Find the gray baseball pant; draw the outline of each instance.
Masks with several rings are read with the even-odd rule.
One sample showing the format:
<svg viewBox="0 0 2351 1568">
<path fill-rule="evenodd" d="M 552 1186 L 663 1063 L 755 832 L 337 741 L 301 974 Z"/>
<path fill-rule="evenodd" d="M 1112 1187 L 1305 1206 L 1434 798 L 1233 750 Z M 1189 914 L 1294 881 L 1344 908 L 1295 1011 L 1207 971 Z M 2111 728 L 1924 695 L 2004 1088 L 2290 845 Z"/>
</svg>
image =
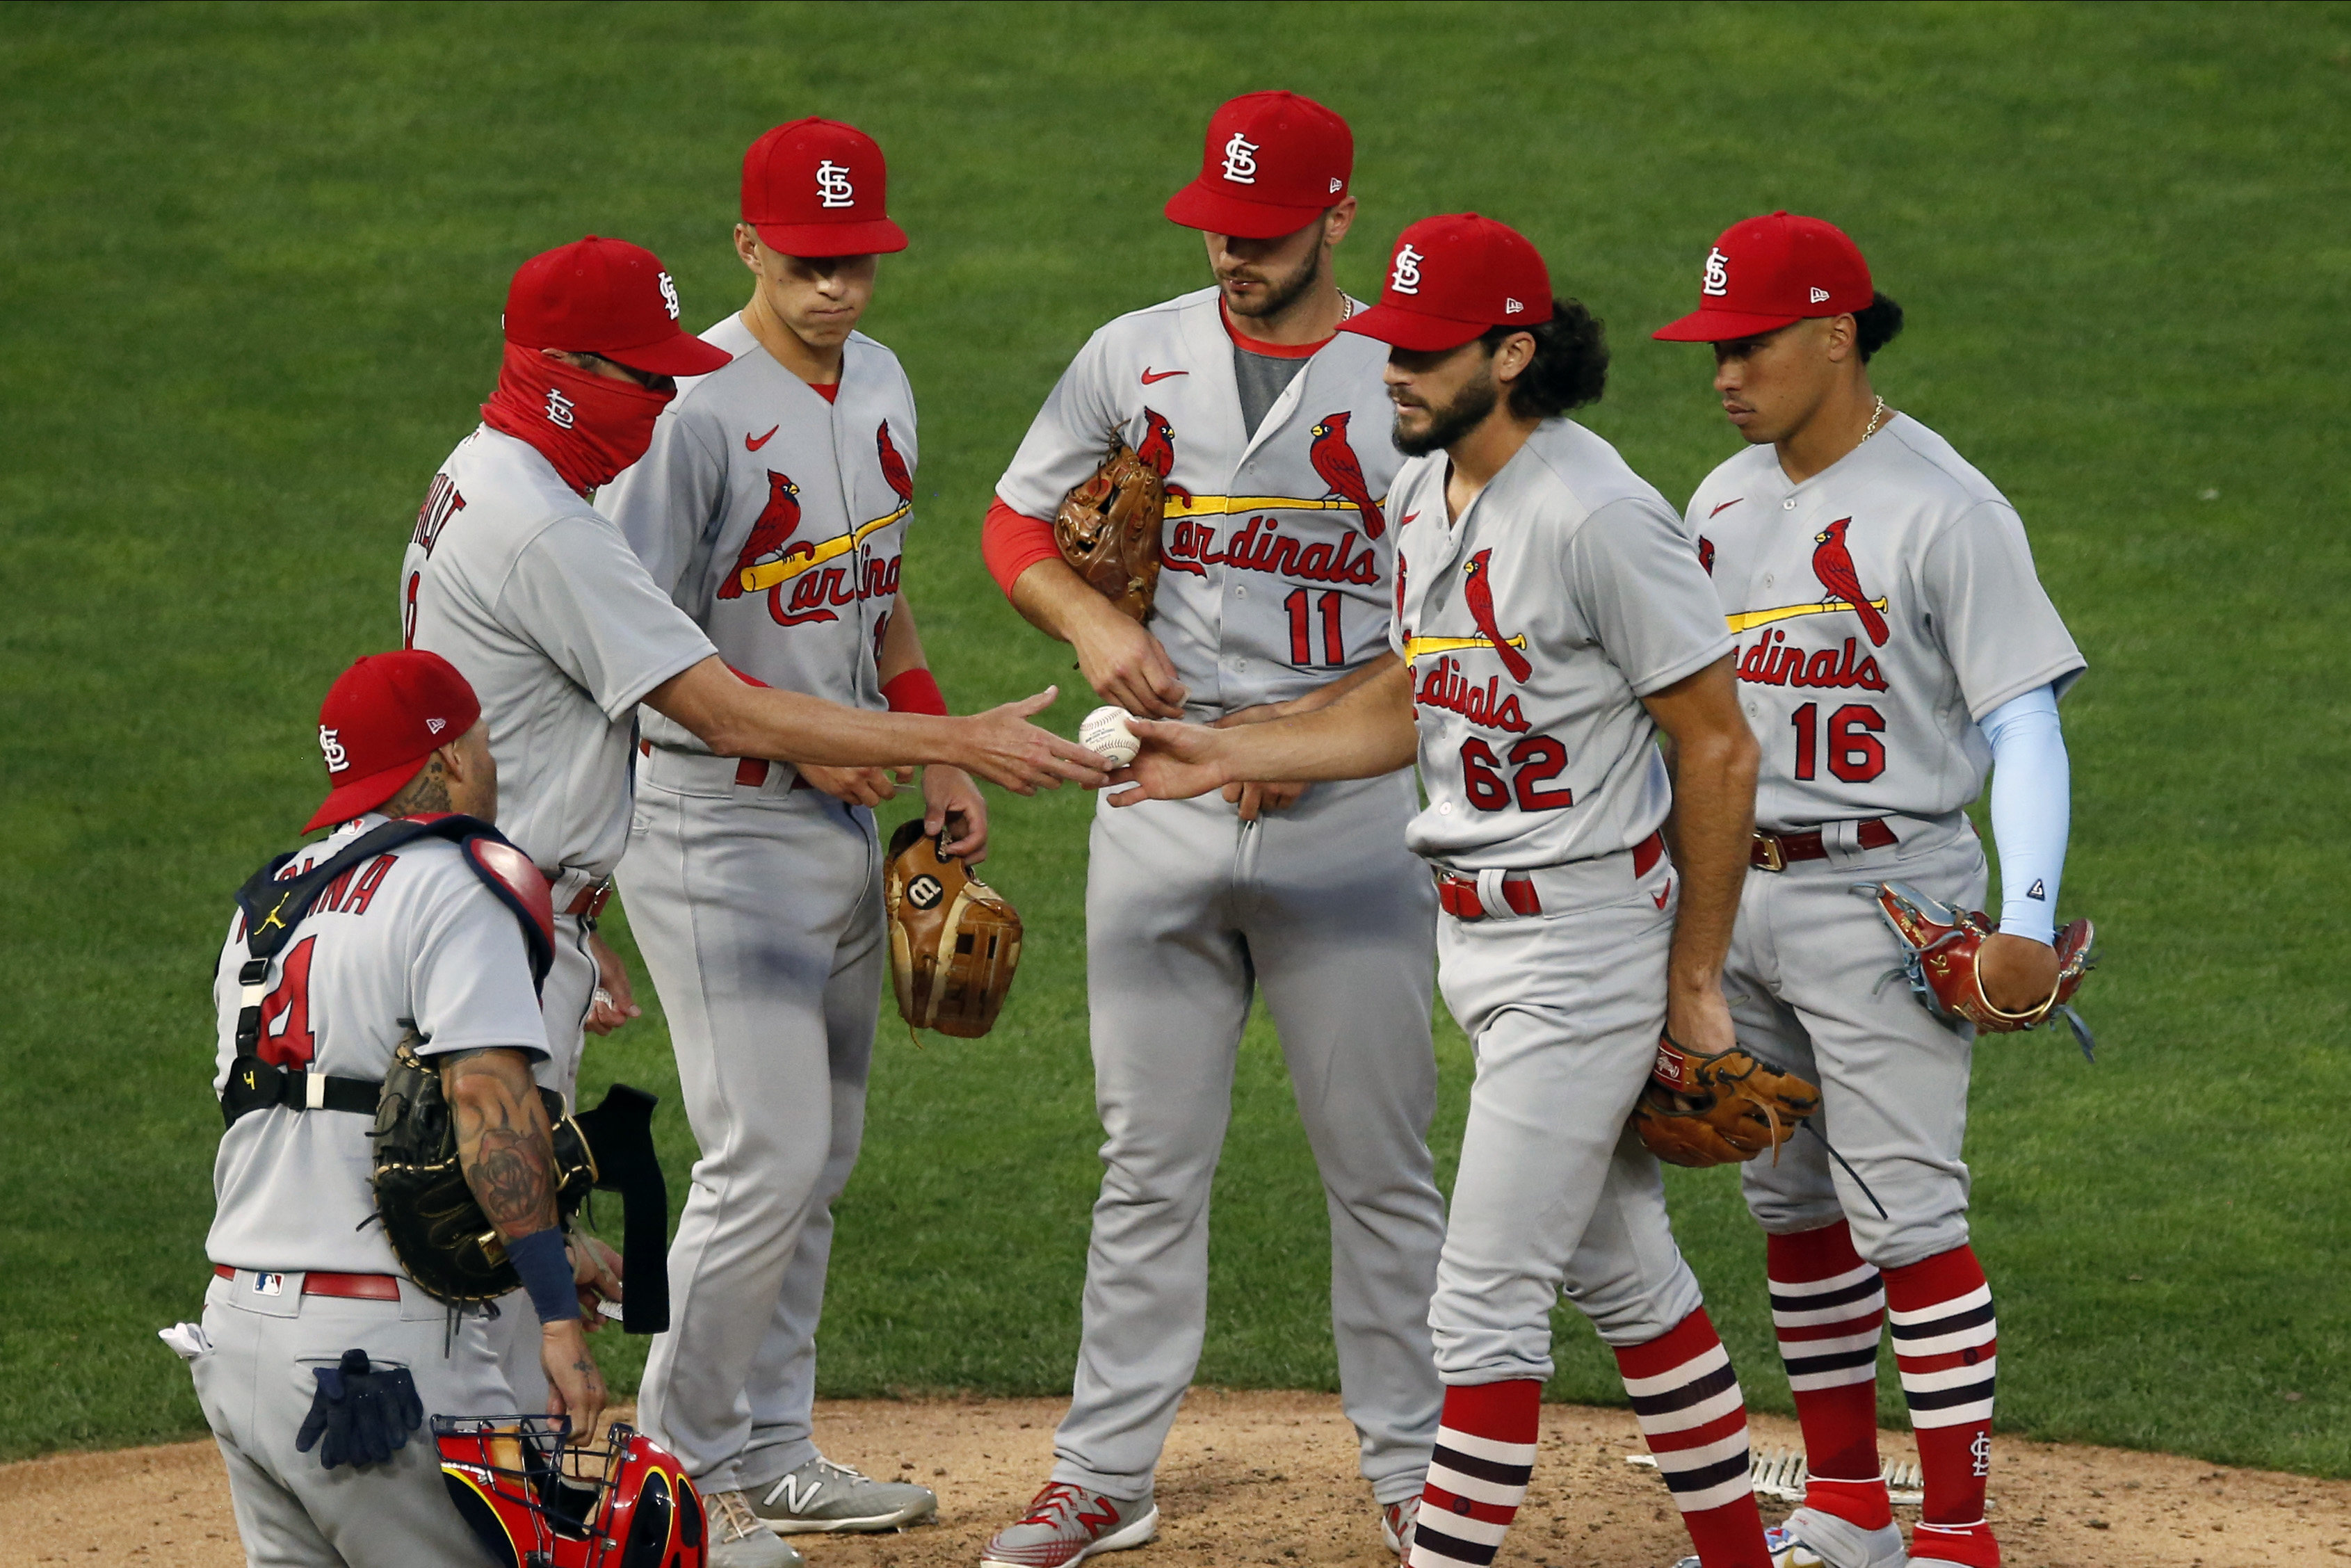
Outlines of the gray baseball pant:
<svg viewBox="0 0 2351 1568">
<path fill-rule="evenodd" d="M 1246 825 L 1220 798 L 1097 810 L 1086 895 L 1090 1017 L 1105 1175 L 1093 1216 L 1072 1406 L 1057 1434 L 1053 1478 L 1124 1498 L 1148 1493 L 1162 1447 L 1197 1364 L 1206 1328 L 1209 1195 L 1229 1116 L 1237 1051 L 1255 988 L 1261 987 L 1279 1032 L 1301 1116 L 1324 1185 L 1332 1242 L 1332 1312 L 1343 1406 L 1360 1434 L 1362 1471 L 1383 1503 L 1416 1496 L 1423 1484 L 1441 1404 L 1426 1321 L 1445 1218 L 1426 1143 L 1437 1086 L 1430 1031 L 1433 889 L 1426 869 L 1404 848 L 1404 826 L 1417 804 L 1410 769 L 1374 779 L 1313 786 L 1296 806 Z"/>
<path fill-rule="evenodd" d="M 668 1018 L 688 1118 L 701 1151 L 670 1258 L 673 1326 L 653 1343 L 641 1393 L 642 1427 L 709 1490 L 766 1487 L 814 1458 L 815 1345 L 833 1228 L 831 1204 L 845 1187 L 857 1158 L 886 950 L 879 850 L 872 814 L 812 790 L 790 790 L 791 769 L 776 766 L 763 786 L 736 784 L 736 761 L 657 748 L 642 764 L 629 849 L 618 872 L 632 925 Z"/>
<path fill-rule="evenodd" d="M 1666 1013 L 1667 964 L 1678 898 L 1670 860 L 1635 880 L 1629 852 L 1576 864 L 1564 888 L 1545 889 L 1541 915 L 1439 919 L 1439 977 L 1446 1001 L 1476 1049 L 1477 1068 L 1431 1319 L 1438 1369 L 1447 1385 L 1551 1376 L 1551 1309 L 1563 1291 L 1613 1347 L 1644 1343 L 1667 1333 L 1702 1304 L 1701 1291 L 1671 1235 L 1659 1164 L 1627 1128 L 1630 1112 L 1653 1066 Z"/>
<path fill-rule="evenodd" d="M 1873 902 L 1854 889 L 1900 881 L 1948 904 L 1981 908 L 1989 873 L 1980 841 L 1963 819 L 1930 829 L 1902 821 L 1905 842 L 1878 850 L 1834 852 L 1828 860 L 1793 862 L 1782 873 L 1750 873 L 1724 982 L 1741 1040 L 1768 1059 L 1820 1084 L 1823 1107 L 1812 1123 L 1824 1137 L 1799 1136 L 1782 1147 L 1777 1163 L 1759 1158 L 1742 1166 L 1743 1192 L 1761 1226 L 1770 1232 L 1801 1232 L 1847 1219 L 1859 1256 L 1880 1269 L 1905 1267 L 1967 1243 L 1970 1175 L 1962 1156 L 1974 1030 L 1934 1019 L 1900 977 L 1884 980 L 1900 963 L 1900 946 Z M 1859 1176 L 1859 1183 L 1830 1157 L 1831 1146 Z"/>
<path fill-rule="evenodd" d="M 403 1280 L 399 1302 L 302 1295 L 303 1273 L 263 1276 L 242 1270 L 235 1281 L 214 1278 L 206 1293 L 202 1326 L 212 1347 L 189 1363 L 200 1403 L 226 1465 L 238 1531 L 253 1568 L 416 1568 L 420 1564 L 486 1565 L 488 1557 L 446 1493 L 429 1423 L 434 1415 L 479 1416 L 544 1413 L 544 1406 L 518 1406 L 479 1318 L 470 1315 L 451 1337 L 444 1307 Z M 350 1348 L 364 1349 L 374 1363 L 408 1366 L 427 1417 L 386 1465 L 321 1467 L 318 1451 L 298 1453 L 294 1441 L 318 1391 L 313 1368 L 333 1365 Z M 281 1281 L 277 1294 L 263 1294 L 254 1287 L 266 1278 Z"/>
</svg>

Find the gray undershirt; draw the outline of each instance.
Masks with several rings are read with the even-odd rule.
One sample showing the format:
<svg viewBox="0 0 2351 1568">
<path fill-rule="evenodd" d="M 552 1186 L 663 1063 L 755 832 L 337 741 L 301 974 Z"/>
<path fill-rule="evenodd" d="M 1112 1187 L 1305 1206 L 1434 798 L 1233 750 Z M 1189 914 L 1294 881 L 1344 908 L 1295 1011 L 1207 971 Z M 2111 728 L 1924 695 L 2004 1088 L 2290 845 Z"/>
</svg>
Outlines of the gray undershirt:
<svg viewBox="0 0 2351 1568">
<path fill-rule="evenodd" d="M 1236 343 L 1233 348 L 1234 368 L 1246 431 L 1252 440 L 1266 414 L 1308 361 L 1305 357 L 1280 357 L 1262 355 L 1249 351 Z"/>
</svg>

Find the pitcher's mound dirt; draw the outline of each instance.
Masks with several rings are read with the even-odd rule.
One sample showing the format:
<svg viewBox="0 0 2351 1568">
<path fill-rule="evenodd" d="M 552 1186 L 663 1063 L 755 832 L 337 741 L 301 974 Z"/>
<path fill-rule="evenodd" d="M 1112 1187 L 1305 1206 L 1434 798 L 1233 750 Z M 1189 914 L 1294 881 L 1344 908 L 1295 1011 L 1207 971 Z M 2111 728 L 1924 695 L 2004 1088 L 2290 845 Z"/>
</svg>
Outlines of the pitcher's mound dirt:
<svg viewBox="0 0 2351 1568">
<path fill-rule="evenodd" d="M 2010 1568 L 2255 1568 L 2351 1562 L 2351 1483 L 2229 1469 L 2179 1458 L 2001 1440 L 1991 1506 Z M 1329 1395 L 1198 1391 L 1186 1401 L 1158 1476 L 1163 1533 L 1152 1547 L 1106 1561 L 1124 1568 L 1238 1564 L 1386 1568 L 1370 1494 L 1355 1473 L 1355 1437 Z M 829 1456 L 875 1475 L 921 1480 L 941 1495 L 939 1522 L 898 1536 L 795 1538 L 813 1568 L 970 1568 L 988 1534 L 1015 1515 L 1047 1475 L 1060 1401 L 825 1402 L 818 1411 L 818 1435 Z M 221 1464 L 211 1443 L 59 1457 L 0 1467 L 0 1496 L 11 1503 L 0 1563 L 176 1565 L 180 1568 L 233 1568 L 242 1563 Z M 1624 1458 L 1643 1449 L 1630 1412 L 1548 1406 L 1531 1494 L 1497 1563 L 1513 1568 L 1667 1568 L 1687 1549 L 1662 1482 Z M 1795 1447 L 1792 1422 L 1758 1417 L 1759 1446 Z M 1916 1458 L 1906 1434 L 1886 1433 L 1886 1458 Z"/>
</svg>

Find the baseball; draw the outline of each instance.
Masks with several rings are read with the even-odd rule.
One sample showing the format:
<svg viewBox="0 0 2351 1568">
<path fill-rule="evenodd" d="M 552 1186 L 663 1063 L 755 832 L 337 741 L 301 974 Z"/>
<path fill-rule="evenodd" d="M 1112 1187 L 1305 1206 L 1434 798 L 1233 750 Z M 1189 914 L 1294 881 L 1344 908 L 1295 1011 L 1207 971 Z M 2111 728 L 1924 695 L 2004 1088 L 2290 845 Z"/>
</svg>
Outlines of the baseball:
<svg viewBox="0 0 2351 1568">
<path fill-rule="evenodd" d="M 1117 706 L 1103 706 L 1091 712 L 1081 723 L 1078 737 L 1080 744 L 1123 767 L 1132 762 L 1139 751 L 1140 742 L 1130 727 L 1131 715 Z"/>
</svg>

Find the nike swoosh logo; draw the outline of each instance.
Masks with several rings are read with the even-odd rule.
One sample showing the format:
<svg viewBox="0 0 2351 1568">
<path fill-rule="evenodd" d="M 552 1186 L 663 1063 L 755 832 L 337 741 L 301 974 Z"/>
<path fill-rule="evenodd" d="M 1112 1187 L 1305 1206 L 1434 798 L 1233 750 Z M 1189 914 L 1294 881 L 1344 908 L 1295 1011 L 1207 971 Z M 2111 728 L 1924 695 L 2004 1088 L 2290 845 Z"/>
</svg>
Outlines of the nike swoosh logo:
<svg viewBox="0 0 2351 1568">
<path fill-rule="evenodd" d="M 1708 514 L 1709 518 L 1730 507 L 1739 504 L 1745 497 L 1735 497 L 1731 500 L 1718 505 Z"/>
<path fill-rule="evenodd" d="M 1671 894 L 1672 885 L 1670 882 L 1654 896 L 1654 902 L 1657 909 L 1662 910 L 1665 906 Z"/>
<path fill-rule="evenodd" d="M 779 428 L 779 424 L 771 427 L 770 431 L 756 438 L 752 437 L 747 433 L 744 439 L 747 451 L 757 452 L 770 440 Z"/>
<path fill-rule="evenodd" d="M 1188 374 L 1188 371 L 1183 370 L 1155 372 L 1146 367 L 1141 374 L 1141 383 L 1147 386 L 1163 380 Z"/>
<path fill-rule="evenodd" d="M 1415 520 L 1418 515 L 1416 511 L 1406 513 L 1400 518 L 1397 527 L 1401 528 Z"/>
</svg>

